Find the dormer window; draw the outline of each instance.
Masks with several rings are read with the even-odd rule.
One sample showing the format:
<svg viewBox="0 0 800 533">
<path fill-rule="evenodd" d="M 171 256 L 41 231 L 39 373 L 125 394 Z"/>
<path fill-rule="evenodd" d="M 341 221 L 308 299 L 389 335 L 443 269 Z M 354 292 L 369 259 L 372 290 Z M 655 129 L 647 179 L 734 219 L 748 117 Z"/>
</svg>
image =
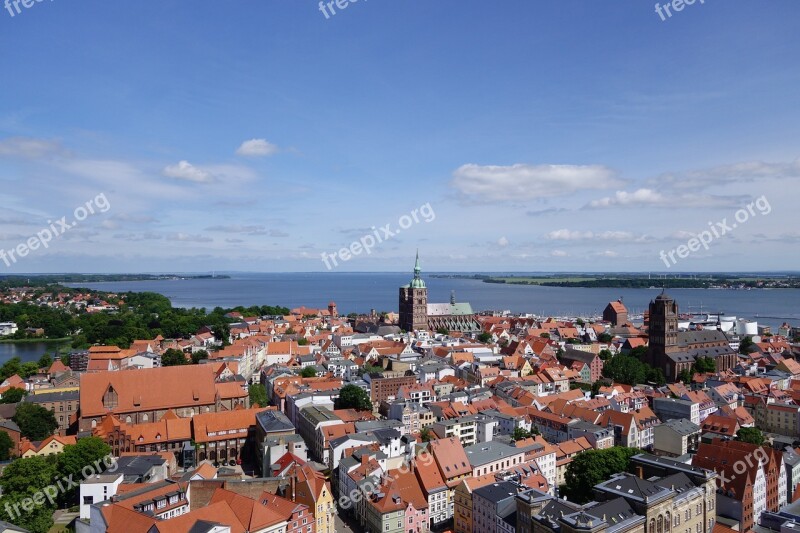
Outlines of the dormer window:
<svg viewBox="0 0 800 533">
<path fill-rule="evenodd" d="M 102 402 L 105 409 L 115 409 L 118 405 L 118 394 L 110 383 L 103 396 Z"/>
</svg>

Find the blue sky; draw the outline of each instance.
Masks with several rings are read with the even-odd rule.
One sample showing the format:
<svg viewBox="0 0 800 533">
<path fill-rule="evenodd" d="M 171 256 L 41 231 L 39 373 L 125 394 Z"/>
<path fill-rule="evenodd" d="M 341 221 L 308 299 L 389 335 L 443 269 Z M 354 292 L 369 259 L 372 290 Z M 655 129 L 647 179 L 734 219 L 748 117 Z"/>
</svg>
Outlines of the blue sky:
<svg viewBox="0 0 800 533">
<path fill-rule="evenodd" d="M 326 271 L 320 254 L 333 253 L 388 223 L 396 231 L 400 217 L 428 204 L 436 218 L 420 220 L 366 253 L 338 262 L 338 271 L 409 271 L 418 247 L 426 271 L 695 271 L 796 269 L 798 264 L 797 187 L 800 176 L 800 72 L 797 61 L 799 4 L 794 0 L 757 3 L 744 0 L 700 0 L 662 21 L 651 2 L 581 0 L 480 2 L 468 0 L 360 0 L 326 18 L 315 2 L 302 0 L 113 2 L 52 0 L 0 11 L 2 98 L 0 102 L 0 250 L 9 251 L 101 194 L 109 205 L 37 249 L 0 266 L 0 272 Z M 770 209 L 752 209 L 745 221 L 668 266 L 661 256 L 724 219 L 730 227 L 737 211 L 758 199 Z"/>
</svg>

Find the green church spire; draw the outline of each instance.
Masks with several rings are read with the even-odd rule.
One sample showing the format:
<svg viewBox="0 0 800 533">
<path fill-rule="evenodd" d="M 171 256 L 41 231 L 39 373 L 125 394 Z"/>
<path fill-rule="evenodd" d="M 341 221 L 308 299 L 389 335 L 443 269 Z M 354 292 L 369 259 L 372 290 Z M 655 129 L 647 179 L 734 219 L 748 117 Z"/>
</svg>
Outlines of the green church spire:
<svg viewBox="0 0 800 533">
<path fill-rule="evenodd" d="M 421 270 L 419 256 L 419 251 L 417 250 L 415 265 L 414 270 L 414 277 L 410 285 L 411 288 L 421 288 L 419 289 L 425 288 L 425 284 L 421 277 Z"/>
</svg>

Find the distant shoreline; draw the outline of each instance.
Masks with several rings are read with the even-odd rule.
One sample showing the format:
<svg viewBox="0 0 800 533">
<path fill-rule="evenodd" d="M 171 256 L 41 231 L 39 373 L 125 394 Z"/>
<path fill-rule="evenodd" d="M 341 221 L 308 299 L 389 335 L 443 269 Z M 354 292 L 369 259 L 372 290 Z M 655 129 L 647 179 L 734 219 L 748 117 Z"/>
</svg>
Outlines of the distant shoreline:
<svg viewBox="0 0 800 533">
<path fill-rule="evenodd" d="M 215 275 L 209 274 L 189 275 L 167 274 L 65 274 L 61 275 L 45 274 L 27 276 L 17 275 L 0 276 L 0 282 L 12 284 L 17 283 L 25 284 L 29 281 L 35 281 L 42 284 L 89 283 L 118 282 L 151 281 L 178 280 L 217 279 L 230 279 L 230 275 Z"/>
<path fill-rule="evenodd" d="M 56 344 L 60 344 L 72 341 L 72 337 L 64 337 L 56 339 L 44 338 L 36 338 L 14 339 L 4 339 L 0 340 L 0 343 L 5 344 L 20 344 L 33 343 Z"/>
<path fill-rule="evenodd" d="M 478 274 L 470 275 L 450 274 L 452 275 L 431 275 L 435 278 L 471 279 L 494 284 L 523 285 L 570 288 L 620 288 L 643 289 L 706 289 L 751 290 L 781 288 L 800 288 L 800 278 L 794 277 L 726 276 L 691 277 L 687 278 L 658 278 L 631 276 L 564 275 L 542 276 L 494 276 Z"/>
</svg>

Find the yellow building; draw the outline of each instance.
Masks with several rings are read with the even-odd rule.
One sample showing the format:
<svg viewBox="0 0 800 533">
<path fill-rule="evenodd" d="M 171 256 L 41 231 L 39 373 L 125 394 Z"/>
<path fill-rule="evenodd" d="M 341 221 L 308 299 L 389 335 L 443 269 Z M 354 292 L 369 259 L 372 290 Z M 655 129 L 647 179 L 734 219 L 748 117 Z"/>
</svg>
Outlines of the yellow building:
<svg viewBox="0 0 800 533">
<path fill-rule="evenodd" d="M 53 435 L 40 442 L 32 442 L 23 438 L 20 444 L 21 458 L 27 458 L 37 456 L 42 457 L 62 453 L 66 445 L 75 445 L 77 440 L 75 436 L 61 436 Z"/>
<path fill-rule="evenodd" d="M 472 508 L 473 510 L 472 494 L 474 490 L 494 482 L 495 478 L 495 474 L 487 474 L 482 476 L 463 479 L 456 487 L 454 493 L 454 527 L 455 533 L 472 533 L 473 529 Z"/>
</svg>

